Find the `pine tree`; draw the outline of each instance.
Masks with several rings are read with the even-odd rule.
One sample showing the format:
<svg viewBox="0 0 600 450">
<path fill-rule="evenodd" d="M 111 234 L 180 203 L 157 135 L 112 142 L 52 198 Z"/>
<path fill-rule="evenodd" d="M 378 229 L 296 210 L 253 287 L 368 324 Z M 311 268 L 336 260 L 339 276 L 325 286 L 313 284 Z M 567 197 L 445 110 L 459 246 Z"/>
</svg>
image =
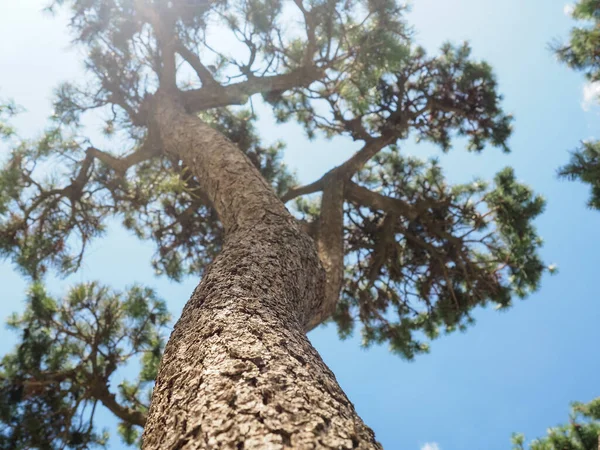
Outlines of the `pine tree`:
<svg viewBox="0 0 600 450">
<path fill-rule="evenodd" d="M 576 70 L 583 72 L 589 83 L 600 83 L 600 62 L 597 57 L 600 50 L 600 3 L 596 0 L 581 0 L 572 7 L 571 16 L 582 24 L 571 30 L 570 38 L 567 44 L 555 43 L 552 48 L 559 60 Z M 513 434 L 513 450 L 523 450 L 527 447 L 531 450 L 600 450 L 600 397 L 586 404 L 576 403 L 572 405 L 569 424 L 548 428 L 547 436 L 532 441 L 529 446 L 525 446 L 525 436 L 521 434 Z M 571 161 L 559 171 L 560 176 L 573 180 L 579 180 L 590 185 L 592 189 L 591 197 L 588 203 L 591 208 L 600 209 L 600 141 L 583 141 L 580 149 L 572 153 Z"/>
<path fill-rule="evenodd" d="M 525 446 L 525 437 L 521 434 L 517 434 L 513 435 L 513 450 L 525 450 L 525 448 L 532 450 L 598 450 L 600 447 L 600 397 L 586 404 L 576 403 L 572 405 L 571 417 L 568 424 L 551 428 L 548 431 L 548 435 L 539 439 L 533 440 L 528 447 Z"/>
<path fill-rule="evenodd" d="M 1 415 L 0 448 L 86 448 L 107 441 L 93 417 L 100 403 L 121 419 L 120 432 L 127 443 L 143 442 L 143 448 L 299 448 L 372 449 L 381 448 L 306 337 L 307 331 L 332 319 L 344 338 L 359 328 L 365 346 L 384 343 L 407 360 L 428 351 L 428 343 L 439 335 L 468 327 L 474 307 L 510 308 L 512 301 L 537 289 L 545 267 L 537 254 L 542 243 L 531 222 L 544 210 L 544 200 L 518 181 L 511 168 L 501 169 L 492 181 L 453 185 L 446 181 L 438 161 L 407 157 L 399 148 L 409 137 L 432 143 L 449 152 L 455 137 L 462 137 L 469 151 L 480 152 L 491 145 L 507 152 L 513 118 L 503 111 L 492 67 L 471 57 L 470 46 L 445 44 L 437 55 L 429 55 L 415 43 L 404 17 L 406 5 L 390 0 L 342 1 L 222 0 L 56 0 L 52 7 L 69 8 L 74 42 L 85 50 L 88 81 L 58 87 L 51 124 L 39 140 L 19 140 L 7 124 L 0 129 L 13 147 L 0 173 L 0 252 L 32 280 L 26 311 L 9 322 L 22 335 L 18 347 L 3 359 L 0 375 Z M 44 273 L 75 273 L 84 259 L 90 241 L 102 237 L 107 221 L 116 218 L 139 237 L 156 243 L 155 269 L 176 281 L 187 275 L 202 276 L 166 344 L 167 307 L 148 287 L 136 286 L 121 294 L 97 282 L 75 286 L 60 300 L 43 287 Z M 308 185 L 299 186 L 281 161 L 282 143 L 265 147 L 256 132 L 252 100 L 268 103 L 279 121 L 297 121 L 313 139 L 346 136 L 362 146 L 351 158 Z M 82 116 L 95 109 L 107 116 L 105 131 L 131 143 L 131 150 L 124 153 L 94 145 L 82 126 Z M 111 387 L 115 372 L 134 356 L 142 360 L 139 379 Z M 239 41 L 235 50 L 220 47 L 225 29 Z M 2 109 L 4 116 L 17 112 L 13 106 Z"/>
<path fill-rule="evenodd" d="M 571 15 L 574 19 L 580 22 L 579 26 L 572 28 L 568 44 L 555 44 L 553 48 L 560 61 L 564 62 L 570 67 L 578 71 L 582 71 L 589 83 L 600 83 L 600 62 L 597 55 L 600 50 L 600 2 L 593 0 L 582 0 L 574 5 Z M 592 208 L 600 210 L 600 141 L 584 141 L 579 149 L 572 153 L 570 162 L 559 170 L 559 174 L 567 179 L 583 181 L 591 186 L 591 196 L 587 204 Z"/>
</svg>

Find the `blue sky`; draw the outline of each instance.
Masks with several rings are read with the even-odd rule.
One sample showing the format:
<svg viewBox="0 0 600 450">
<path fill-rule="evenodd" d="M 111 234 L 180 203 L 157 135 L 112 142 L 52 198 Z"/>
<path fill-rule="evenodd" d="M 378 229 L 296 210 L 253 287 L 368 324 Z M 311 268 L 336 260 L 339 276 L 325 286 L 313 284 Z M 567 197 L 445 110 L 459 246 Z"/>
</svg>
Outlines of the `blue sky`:
<svg viewBox="0 0 600 450">
<path fill-rule="evenodd" d="M 384 347 L 361 350 L 358 338 L 340 342 L 334 328 L 320 328 L 311 333 L 311 339 L 358 410 L 386 449 L 421 450 L 508 449 L 512 431 L 524 432 L 529 439 L 544 434 L 547 427 L 567 421 L 569 401 L 587 401 L 600 394 L 598 376 L 600 361 L 592 348 L 600 339 L 600 306 L 596 285 L 600 263 L 600 213 L 586 209 L 587 187 L 558 180 L 554 174 L 580 140 L 600 136 L 599 108 L 584 104 L 584 78 L 558 63 L 546 46 L 554 38 L 565 38 L 572 22 L 565 12 L 565 0 L 415 0 L 408 20 L 417 30 L 417 41 L 433 52 L 444 41 L 471 41 L 476 57 L 486 59 L 495 68 L 507 110 L 517 117 L 510 156 L 492 148 L 480 155 L 467 154 L 459 145 L 441 160 L 450 180 L 467 181 L 477 177 L 488 177 L 508 164 L 514 166 L 519 177 L 548 199 L 547 212 L 536 222 L 546 243 L 542 253 L 549 263 L 558 263 L 560 274 L 544 279 L 542 290 L 505 313 L 482 309 L 476 313 L 477 324 L 465 333 L 445 336 L 433 343 L 431 353 L 408 363 L 392 355 Z M 77 78 L 81 72 L 78 51 L 70 50 L 64 19 L 51 19 L 39 12 L 44 2 L 33 0 L 4 1 L 0 7 L 0 97 L 12 97 L 29 111 L 16 121 L 23 136 L 32 136 L 41 130 L 50 111 L 51 90 L 61 81 Z M 50 290 L 60 294 L 70 283 L 97 279 L 118 289 L 137 281 L 155 287 L 177 316 L 198 280 L 190 278 L 179 285 L 154 276 L 149 261 L 153 248 L 114 226 L 107 238 L 95 243 L 81 272 L 67 280 L 49 279 Z M 266 140 L 285 139 L 288 143 L 285 159 L 304 182 L 312 181 L 355 150 L 345 141 L 307 143 L 296 125 L 275 126 L 265 112 L 259 128 Z M 26 284 L 8 263 L 0 264 L 0 319 L 21 308 Z M 0 354 L 9 350 L 16 341 L 10 331 L 0 327 Z M 432 149 L 408 143 L 402 150 L 412 154 L 430 155 Z M 123 448 L 116 438 L 111 449 Z"/>
</svg>

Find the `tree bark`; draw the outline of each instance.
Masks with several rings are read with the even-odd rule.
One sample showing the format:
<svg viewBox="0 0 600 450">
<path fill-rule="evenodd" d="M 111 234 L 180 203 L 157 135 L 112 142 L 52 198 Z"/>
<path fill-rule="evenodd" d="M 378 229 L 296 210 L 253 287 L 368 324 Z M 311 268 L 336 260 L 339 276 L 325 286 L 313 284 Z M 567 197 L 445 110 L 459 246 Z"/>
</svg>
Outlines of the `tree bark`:
<svg viewBox="0 0 600 450">
<path fill-rule="evenodd" d="M 380 449 L 372 431 L 364 424 L 305 334 L 324 298 L 324 276 L 314 243 L 299 227 L 268 184 L 243 153 L 223 136 L 196 117 L 185 113 L 184 108 L 167 96 L 157 96 L 152 115 L 152 125 L 158 133 L 164 150 L 178 157 L 190 168 L 217 211 L 226 231 L 223 250 L 210 266 L 186 306 L 167 344 L 157 380 L 143 437 L 143 449 L 151 449 Z"/>
<path fill-rule="evenodd" d="M 313 329 L 334 313 L 339 298 L 343 280 L 344 258 L 343 230 L 344 212 L 344 180 L 333 177 L 326 181 L 322 192 L 321 211 L 319 222 L 317 241 L 317 248 L 320 261 L 324 267 L 326 278 L 326 284 L 324 290 L 323 299 L 319 308 L 313 312 L 312 319 L 309 325 L 309 329 Z"/>
</svg>

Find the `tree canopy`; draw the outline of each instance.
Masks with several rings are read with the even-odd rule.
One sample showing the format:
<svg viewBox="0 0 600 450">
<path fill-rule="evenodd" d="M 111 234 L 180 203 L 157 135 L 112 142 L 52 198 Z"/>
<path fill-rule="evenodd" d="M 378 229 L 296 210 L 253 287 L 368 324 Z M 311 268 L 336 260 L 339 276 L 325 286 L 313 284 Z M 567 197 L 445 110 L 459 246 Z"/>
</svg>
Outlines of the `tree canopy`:
<svg viewBox="0 0 600 450">
<path fill-rule="evenodd" d="M 155 242 L 154 269 L 175 280 L 199 275 L 220 250 L 225 233 L 214 208 L 186 164 L 161 148 L 150 113 L 164 91 L 176 97 L 186 110 L 225 135 L 244 152 L 316 242 L 327 274 L 327 293 L 341 337 L 349 336 L 359 327 L 365 346 L 385 343 L 399 356 L 410 359 L 428 350 L 431 339 L 471 325 L 473 308 L 491 305 L 503 310 L 538 288 L 545 266 L 537 253 L 542 244 L 533 222 L 544 210 L 544 199 L 518 180 L 510 166 L 499 171 L 493 179 L 453 185 L 446 180 L 438 161 L 408 157 L 401 146 L 410 139 L 432 143 L 447 153 L 457 138 L 475 153 L 494 146 L 508 153 L 513 117 L 502 110 L 502 100 L 491 66 L 472 57 L 469 44 L 446 44 L 433 56 L 417 45 L 404 18 L 406 5 L 389 0 L 339 1 L 220 0 L 213 2 L 182 0 L 56 0 L 50 8 L 68 8 L 73 41 L 86 51 L 87 80 L 58 86 L 50 125 L 38 140 L 20 140 L 4 119 L 18 111 L 9 103 L 0 110 L 0 131 L 12 147 L 0 171 L 0 255 L 11 260 L 32 282 L 25 313 L 11 318 L 11 325 L 22 335 L 18 347 L 2 361 L 0 395 L 12 401 L 2 412 L 0 448 L 83 448 L 106 439 L 93 423 L 94 406 L 100 402 L 123 421 L 121 432 L 126 442 L 134 444 L 148 404 L 147 396 L 162 349 L 168 317 L 164 303 L 142 286 L 119 294 L 97 282 L 73 287 L 62 301 L 51 297 L 42 286 L 47 271 L 65 275 L 78 271 L 91 241 L 102 237 L 109 220 L 116 219 L 139 237 Z M 308 185 L 301 186 L 281 160 L 285 142 L 265 146 L 258 135 L 252 101 L 265 101 L 279 121 L 296 121 L 311 138 L 347 137 L 362 146 L 351 158 Z M 116 136 L 113 148 L 99 148 L 87 134 L 81 118 L 94 111 L 104 117 L 106 136 Z M 142 367 L 139 379 L 110 390 L 111 376 L 133 356 L 140 356 Z M 221 32 L 238 41 L 234 49 L 223 48 Z M 20 427 L 42 417 L 42 427 Z M 123 152 L 116 140 L 129 143 Z"/>
<path fill-rule="evenodd" d="M 595 0 L 581 0 L 575 4 L 571 16 L 580 23 L 572 29 L 568 42 L 555 44 L 553 48 L 559 60 L 575 70 L 583 72 L 588 82 L 593 84 L 600 83 L 600 63 L 597 57 L 598 49 L 600 45 L 600 3 Z M 600 209 L 600 143 L 596 141 L 583 141 L 579 149 L 572 153 L 570 162 L 559 170 L 559 174 L 568 179 L 581 181 L 591 186 L 591 195 L 587 205 L 594 209 Z"/>
<path fill-rule="evenodd" d="M 597 398 L 586 404 L 578 403 L 573 404 L 570 416 L 570 420 L 568 424 L 549 428 L 547 436 L 532 441 L 529 446 L 525 446 L 525 436 L 521 434 L 517 434 L 513 435 L 513 450 L 523 450 L 527 448 L 531 450 L 597 450 L 600 445 L 600 398 Z"/>
<path fill-rule="evenodd" d="M 566 44 L 556 43 L 552 47 L 559 60 L 575 70 L 583 72 L 588 83 L 600 83 L 600 63 L 597 56 L 600 45 L 600 3 L 596 0 L 581 0 L 574 5 L 570 14 L 580 24 L 571 30 L 570 39 Z M 531 450 L 597 450 L 600 446 L 600 397 L 585 404 L 577 402 L 572 405 L 569 423 L 549 428 L 547 436 L 533 440 L 528 447 L 525 443 L 525 436 L 521 434 L 514 434 L 513 439 L 514 450 L 523 450 L 527 447 Z M 572 153 L 571 161 L 559 170 L 560 177 L 581 181 L 591 186 L 591 195 L 587 205 L 594 209 L 600 209 L 600 141 L 584 141 L 579 149 Z"/>
</svg>

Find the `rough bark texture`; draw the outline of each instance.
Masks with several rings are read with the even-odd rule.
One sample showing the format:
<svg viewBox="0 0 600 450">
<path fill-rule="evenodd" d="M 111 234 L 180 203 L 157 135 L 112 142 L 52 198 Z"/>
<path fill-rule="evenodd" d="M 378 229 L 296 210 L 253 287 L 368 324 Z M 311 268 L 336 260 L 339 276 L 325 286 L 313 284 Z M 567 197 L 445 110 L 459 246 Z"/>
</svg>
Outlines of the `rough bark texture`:
<svg viewBox="0 0 600 450">
<path fill-rule="evenodd" d="M 343 279 L 344 259 L 343 232 L 344 180 L 336 177 L 332 177 L 325 182 L 322 195 L 321 212 L 317 242 L 318 254 L 324 268 L 326 276 L 326 281 L 324 297 L 319 308 L 314 311 L 309 327 L 310 330 L 317 326 L 330 317 L 335 310 L 339 297 Z"/>
<path fill-rule="evenodd" d="M 167 345 L 159 373 L 143 438 L 143 449 L 353 449 L 379 449 L 373 433 L 362 421 L 328 369 L 305 336 L 305 332 L 323 301 L 324 277 L 314 243 L 297 225 L 284 206 L 244 154 L 217 132 L 167 98 L 162 98 L 154 109 L 153 125 L 158 131 L 164 149 L 182 159 L 191 169 L 218 212 L 226 230 L 224 249 L 208 269 L 184 310 Z"/>
</svg>

